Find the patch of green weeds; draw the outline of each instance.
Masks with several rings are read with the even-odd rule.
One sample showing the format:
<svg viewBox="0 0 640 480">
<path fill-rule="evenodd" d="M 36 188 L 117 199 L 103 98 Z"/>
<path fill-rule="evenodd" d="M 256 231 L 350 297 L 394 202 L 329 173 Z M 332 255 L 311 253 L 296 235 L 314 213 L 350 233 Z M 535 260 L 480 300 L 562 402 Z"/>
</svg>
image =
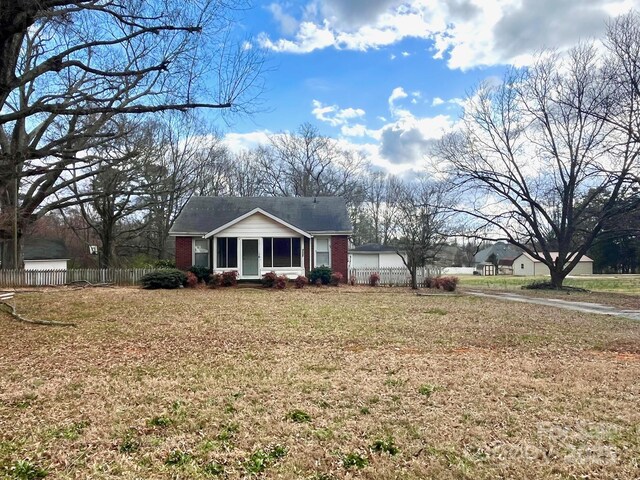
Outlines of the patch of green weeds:
<svg viewBox="0 0 640 480">
<path fill-rule="evenodd" d="M 18 460 L 11 465 L 6 471 L 8 478 L 18 480 L 33 480 L 45 478 L 49 473 L 46 469 L 35 464 L 27 459 L 22 460 Z"/>
<path fill-rule="evenodd" d="M 70 440 L 76 440 L 89 425 L 89 421 L 84 421 L 75 422 L 70 425 L 57 428 L 50 431 L 50 436 L 54 438 L 62 438 Z"/>
<path fill-rule="evenodd" d="M 392 437 L 389 437 L 385 439 L 378 439 L 373 442 L 370 448 L 372 452 L 383 453 L 387 453 L 392 456 L 397 454 L 399 451 L 398 447 L 396 446 Z"/>
<path fill-rule="evenodd" d="M 29 393 L 19 397 L 11 402 L 11 406 L 22 409 L 30 407 L 37 398 L 37 394 Z"/>
<path fill-rule="evenodd" d="M 418 393 L 427 397 L 428 398 L 434 393 L 439 390 L 440 390 L 440 387 L 436 385 L 427 383 L 428 384 L 422 384 L 418 389 Z"/>
<path fill-rule="evenodd" d="M 164 464 L 170 466 L 180 466 L 184 465 L 188 463 L 192 460 L 192 455 L 187 452 L 178 449 L 171 452 L 169 454 L 166 458 Z"/>
<path fill-rule="evenodd" d="M 287 454 L 287 448 L 281 445 L 275 445 L 267 449 L 260 449 L 252 453 L 250 457 L 244 462 L 244 467 L 247 473 L 254 475 L 260 474 L 268 467 L 274 464 L 279 459 L 283 457 Z"/>
<path fill-rule="evenodd" d="M 360 469 L 365 467 L 369 464 L 368 459 L 357 452 L 352 452 L 343 456 L 342 460 L 342 464 L 344 468 L 348 469 L 352 468 L 356 468 Z"/>
<path fill-rule="evenodd" d="M 206 475 L 211 476 L 221 476 L 225 474 L 225 469 L 223 465 L 214 461 L 212 461 L 202 466 L 202 470 Z"/>
<path fill-rule="evenodd" d="M 227 444 L 231 442 L 234 436 L 238 433 L 239 429 L 238 424 L 234 423 L 223 425 L 219 433 L 216 438 L 220 442 Z"/>
<path fill-rule="evenodd" d="M 138 438 L 136 438 L 135 433 L 129 430 L 122 438 L 119 444 L 118 449 L 120 453 L 128 454 L 136 452 L 140 447 L 140 442 Z"/>
<path fill-rule="evenodd" d="M 286 418 L 287 419 L 296 423 L 307 423 L 311 421 L 311 415 L 306 412 L 299 409 L 295 409 L 287 413 Z"/>
<path fill-rule="evenodd" d="M 405 379 L 395 378 L 390 378 L 385 381 L 385 385 L 392 387 L 400 387 L 406 384 L 406 380 Z"/>
<path fill-rule="evenodd" d="M 369 408 L 367 407 L 361 407 L 359 410 L 360 414 L 365 415 L 369 415 L 371 412 Z"/>
<path fill-rule="evenodd" d="M 149 426 L 156 427 L 165 428 L 171 425 L 172 424 L 172 420 L 168 417 L 164 415 L 159 415 L 161 416 L 155 416 L 150 419 L 147 423 Z"/>
<path fill-rule="evenodd" d="M 325 441 L 334 438 L 334 431 L 329 428 L 319 428 L 313 432 L 313 434 L 318 440 Z"/>
</svg>

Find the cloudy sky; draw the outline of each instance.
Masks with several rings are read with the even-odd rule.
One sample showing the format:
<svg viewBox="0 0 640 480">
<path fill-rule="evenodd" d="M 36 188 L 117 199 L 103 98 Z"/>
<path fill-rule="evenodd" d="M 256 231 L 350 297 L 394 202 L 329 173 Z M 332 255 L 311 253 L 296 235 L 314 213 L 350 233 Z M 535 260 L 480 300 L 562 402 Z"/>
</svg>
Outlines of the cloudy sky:
<svg viewBox="0 0 640 480">
<path fill-rule="evenodd" d="M 252 36 L 254 45 L 266 49 L 272 70 L 267 73 L 264 100 L 267 111 L 236 120 L 228 129 L 227 142 L 234 149 L 249 148 L 262 140 L 267 132 L 292 131 L 305 121 L 316 125 L 322 133 L 338 139 L 345 144 L 365 151 L 373 164 L 396 173 L 420 166 L 429 145 L 458 120 L 463 97 L 480 81 L 500 78 L 508 65 L 526 65 L 535 51 L 549 47 L 564 49 L 584 40 L 601 36 L 608 18 L 640 6 L 640 0 L 290 0 L 273 1 L 256 0 L 241 25 L 246 34 Z"/>
</svg>

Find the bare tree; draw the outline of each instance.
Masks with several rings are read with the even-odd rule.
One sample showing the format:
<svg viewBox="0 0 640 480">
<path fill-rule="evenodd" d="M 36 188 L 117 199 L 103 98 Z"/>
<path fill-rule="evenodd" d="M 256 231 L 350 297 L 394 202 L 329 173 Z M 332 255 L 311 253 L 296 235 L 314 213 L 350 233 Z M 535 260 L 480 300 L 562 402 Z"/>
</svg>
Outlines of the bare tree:
<svg viewBox="0 0 640 480">
<path fill-rule="evenodd" d="M 447 186 L 443 183 L 428 179 L 423 177 L 410 183 L 406 182 L 397 186 L 394 192 L 397 202 L 397 214 L 395 218 L 395 230 L 398 237 L 397 242 L 397 252 L 410 273 L 412 289 L 417 289 L 417 269 L 435 261 L 442 248 L 446 243 L 449 228 L 448 224 L 450 215 L 448 207 L 452 199 L 447 190 Z"/>
<path fill-rule="evenodd" d="M 318 130 L 310 124 L 302 124 L 296 133 L 284 133 L 271 136 L 269 145 L 258 150 L 258 163 L 263 175 L 266 194 L 276 196 L 325 196 L 329 195 L 342 196 L 350 203 L 361 195 L 359 177 L 367 163 L 359 154 L 341 148 L 335 140 L 319 134 Z"/>
<path fill-rule="evenodd" d="M 478 238 L 509 241 L 549 267 L 553 287 L 561 287 L 564 279 L 592 244 L 606 219 L 621 214 L 624 209 L 619 200 L 629 193 L 633 172 L 637 170 L 638 146 L 626 132 L 614 129 L 608 121 L 614 112 L 616 95 L 609 75 L 601 69 L 595 49 L 588 45 L 574 49 L 566 58 L 550 52 L 541 54 L 533 66 L 523 71 L 511 71 L 499 86 L 481 85 L 468 99 L 460 131 L 447 136 L 438 145 L 437 156 L 449 166 L 454 187 L 465 193 L 465 204 L 457 209 L 476 221 Z M 601 194 L 607 197 L 597 213 L 586 207 Z"/>
<path fill-rule="evenodd" d="M 11 231 L 14 255 L 3 258 L 3 268 L 19 262 L 17 241 L 21 230 L 35 217 L 78 201 L 77 197 L 61 198 L 60 194 L 68 189 L 63 175 L 83 161 L 86 167 L 95 167 L 99 160 L 91 156 L 90 151 L 124 134 L 114 124 L 116 116 L 198 108 L 245 110 L 255 97 L 261 73 L 262 60 L 258 51 L 248 47 L 242 42 L 232 42 L 230 32 L 234 9 L 226 0 L 205 0 L 201 2 L 181 2 L 174 0 L 115 2 L 108 0 L 0 0 L 0 43 L 3 53 L 0 59 L 0 171 L 0 217 L 8 220 L 0 228 L 5 240 Z"/>
</svg>

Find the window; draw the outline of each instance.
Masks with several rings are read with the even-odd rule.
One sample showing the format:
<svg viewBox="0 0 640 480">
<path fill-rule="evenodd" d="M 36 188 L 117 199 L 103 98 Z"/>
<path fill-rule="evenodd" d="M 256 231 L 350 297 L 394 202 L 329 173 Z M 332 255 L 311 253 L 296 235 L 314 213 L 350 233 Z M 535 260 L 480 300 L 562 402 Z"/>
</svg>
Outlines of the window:
<svg viewBox="0 0 640 480">
<path fill-rule="evenodd" d="M 525 267 L 524 263 L 521 263 L 521 269 L 524 269 Z"/>
<path fill-rule="evenodd" d="M 209 267 L 209 239 L 194 239 L 194 265 L 200 267 Z"/>
<path fill-rule="evenodd" d="M 301 239 L 296 237 L 290 238 L 277 238 L 267 237 L 263 239 L 263 267 L 269 267 L 282 268 L 301 267 Z"/>
<path fill-rule="evenodd" d="M 316 261 L 315 264 L 317 266 L 330 266 L 329 240 L 329 238 L 316 238 L 315 241 Z"/>
<path fill-rule="evenodd" d="M 217 238 L 217 268 L 237 268 L 237 238 Z"/>
</svg>

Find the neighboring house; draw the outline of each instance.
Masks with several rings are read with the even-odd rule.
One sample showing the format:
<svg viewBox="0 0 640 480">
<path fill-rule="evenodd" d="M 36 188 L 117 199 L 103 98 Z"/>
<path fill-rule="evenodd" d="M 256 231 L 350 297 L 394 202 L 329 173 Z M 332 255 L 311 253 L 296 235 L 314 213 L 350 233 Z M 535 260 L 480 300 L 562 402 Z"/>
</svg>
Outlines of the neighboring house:
<svg viewBox="0 0 640 480">
<path fill-rule="evenodd" d="M 266 273 L 271 271 L 291 277 L 304 275 L 317 266 L 325 265 L 342 274 L 347 280 L 348 238 L 353 232 L 344 198 L 333 197 L 192 197 L 176 220 L 170 232 L 176 241 L 176 267 L 185 270 L 194 265 L 207 267 L 215 272 L 238 271 L 240 279 L 258 279 Z"/>
<path fill-rule="evenodd" d="M 351 248 L 349 251 L 349 263 L 350 267 L 355 269 L 362 268 L 380 269 L 381 268 L 407 268 L 398 254 L 395 247 L 371 243 Z"/>
<path fill-rule="evenodd" d="M 490 255 L 495 255 L 495 258 L 498 263 L 503 259 L 514 259 L 522 253 L 522 250 L 517 247 L 505 242 L 497 242 L 489 247 L 481 250 L 476 253 L 474 257 L 474 262 L 476 266 L 488 263 Z"/>
<path fill-rule="evenodd" d="M 24 270 L 67 270 L 67 263 L 69 259 L 69 255 L 66 247 L 63 241 L 50 239 L 29 237 L 24 239 Z"/>
<path fill-rule="evenodd" d="M 523 252 L 513 260 L 513 275 L 520 276 L 550 275 L 549 269 L 545 264 L 538 260 Z M 574 269 L 568 274 L 573 275 L 589 275 L 593 274 L 593 260 L 586 256 L 582 256 Z M 559 254 L 556 252 L 550 252 L 551 257 L 555 259 Z"/>
</svg>

